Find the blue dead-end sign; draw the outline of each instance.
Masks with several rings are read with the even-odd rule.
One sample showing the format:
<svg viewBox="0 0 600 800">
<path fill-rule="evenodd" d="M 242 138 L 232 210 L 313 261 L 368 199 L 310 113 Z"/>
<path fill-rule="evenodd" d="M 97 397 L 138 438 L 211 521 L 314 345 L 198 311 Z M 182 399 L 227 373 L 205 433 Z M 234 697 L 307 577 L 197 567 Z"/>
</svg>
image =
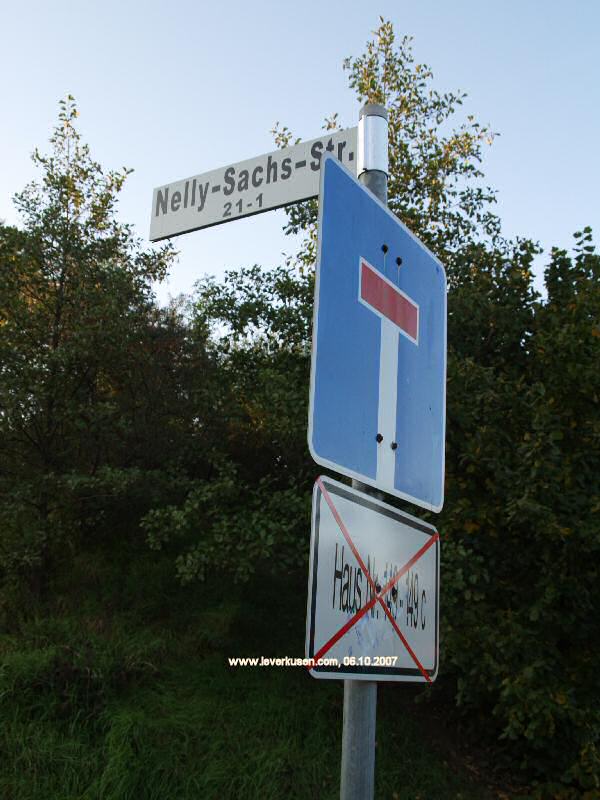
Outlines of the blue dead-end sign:
<svg viewBox="0 0 600 800">
<path fill-rule="evenodd" d="M 445 430 L 446 340 L 446 277 L 441 263 L 379 200 L 334 159 L 327 156 L 322 167 L 319 213 L 319 237 L 316 279 L 308 435 L 311 457 L 319 464 L 433 511 L 440 511 L 443 503 Z"/>
</svg>

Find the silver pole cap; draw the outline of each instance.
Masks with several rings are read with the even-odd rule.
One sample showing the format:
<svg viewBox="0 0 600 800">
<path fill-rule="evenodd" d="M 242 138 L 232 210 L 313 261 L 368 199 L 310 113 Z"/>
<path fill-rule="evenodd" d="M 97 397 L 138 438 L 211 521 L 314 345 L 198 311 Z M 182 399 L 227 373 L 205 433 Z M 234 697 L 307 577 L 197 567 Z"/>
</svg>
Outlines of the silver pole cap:
<svg viewBox="0 0 600 800">
<path fill-rule="evenodd" d="M 363 172 L 375 170 L 380 171 L 388 175 L 389 166 L 388 157 L 388 113 L 384 105 L 367 103 L 360 110 L 358 130 L 358 146 L 357 175 L 360 176 Z"/>
</svg>

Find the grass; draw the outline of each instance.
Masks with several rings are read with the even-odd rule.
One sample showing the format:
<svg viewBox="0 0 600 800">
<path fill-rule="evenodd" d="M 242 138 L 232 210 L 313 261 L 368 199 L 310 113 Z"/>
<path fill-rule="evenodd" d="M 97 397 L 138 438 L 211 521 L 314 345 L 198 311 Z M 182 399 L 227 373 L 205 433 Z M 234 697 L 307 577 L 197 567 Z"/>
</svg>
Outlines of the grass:
<svg viewBox="0 0 600 800">
<path fill-rule="evenodd" d="M 229 668 L 226 656 L 265 655 L 303 655 L 305 587 L 286 580 L 253 581 L 248 587 L 229 587 L 214 580 L 211 585 L 180 589 L 172 580 L 170 563 L 147 556 L 130 569 L 88 560 L 51 592 L 51 599 L 11 626 L 12 630 L 0 636 L 0 798 L 6 800 L 156 800 L 320 798 L 338 798 L 343 689 L 340 681 L 315 681 L 300 668 Z M 475 800 L 494 796 L 459 765 L 450 763 L 430 744 L 405 698 L 414 690 L 400 684 L 379 688 L 375 797 L 393 800 Z"/>
</svg>

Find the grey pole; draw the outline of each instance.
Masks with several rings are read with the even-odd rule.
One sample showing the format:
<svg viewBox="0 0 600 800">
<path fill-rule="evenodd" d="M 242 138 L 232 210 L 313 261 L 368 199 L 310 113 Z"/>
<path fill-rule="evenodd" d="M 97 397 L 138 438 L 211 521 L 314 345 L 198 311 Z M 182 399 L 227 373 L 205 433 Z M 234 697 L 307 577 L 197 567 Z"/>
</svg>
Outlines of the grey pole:
<svg viewBox="0 0 600 800">
<path fill-rule="evenodd" d="M 375 747 L 376 725 L 377 683 L 368 681 L 344 680 L 344 691 L 341 774 L 340 800 L 374 800 Z M 387 204 L 388 154 L 388 115 L 384 105 L 365 104 L 360 111 L 358 137 L 358 158 L 357 167 L 359 181 L 384 203 Z M 379 494 L 355 479 L 351 486 L 362 491 L 374 494 Z"/>
</svg>

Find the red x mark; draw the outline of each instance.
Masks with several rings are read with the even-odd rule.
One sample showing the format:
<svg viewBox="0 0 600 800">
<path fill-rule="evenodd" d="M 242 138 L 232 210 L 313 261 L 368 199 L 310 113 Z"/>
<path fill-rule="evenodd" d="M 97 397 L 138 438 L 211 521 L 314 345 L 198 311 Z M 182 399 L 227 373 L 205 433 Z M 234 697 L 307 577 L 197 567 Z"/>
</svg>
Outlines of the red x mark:
<svg viewBox="0 0 600 800">
<path fill-rule="evenodd" d="M 405 638 L 384 601 L 383 597 L 400 579 L 424 554 L 439 539 L 439 535 L 436 531 L 430 538 L 400 570 L 399 570 L 378 593 L 375 585 L 338 512 L 330 496 L 319 477 L 317 483 L 339 527 L 372 589 L 372 599 L 346 622 L 334 636 L 329 639 L 313 657 L 314 662 L 323 657 L 375 604 L 379 602 L 398 636 L 418 668 L 427 681 L 431 683 L 431 679 L 427 671 L 423 666 Z"/>
</svg>

